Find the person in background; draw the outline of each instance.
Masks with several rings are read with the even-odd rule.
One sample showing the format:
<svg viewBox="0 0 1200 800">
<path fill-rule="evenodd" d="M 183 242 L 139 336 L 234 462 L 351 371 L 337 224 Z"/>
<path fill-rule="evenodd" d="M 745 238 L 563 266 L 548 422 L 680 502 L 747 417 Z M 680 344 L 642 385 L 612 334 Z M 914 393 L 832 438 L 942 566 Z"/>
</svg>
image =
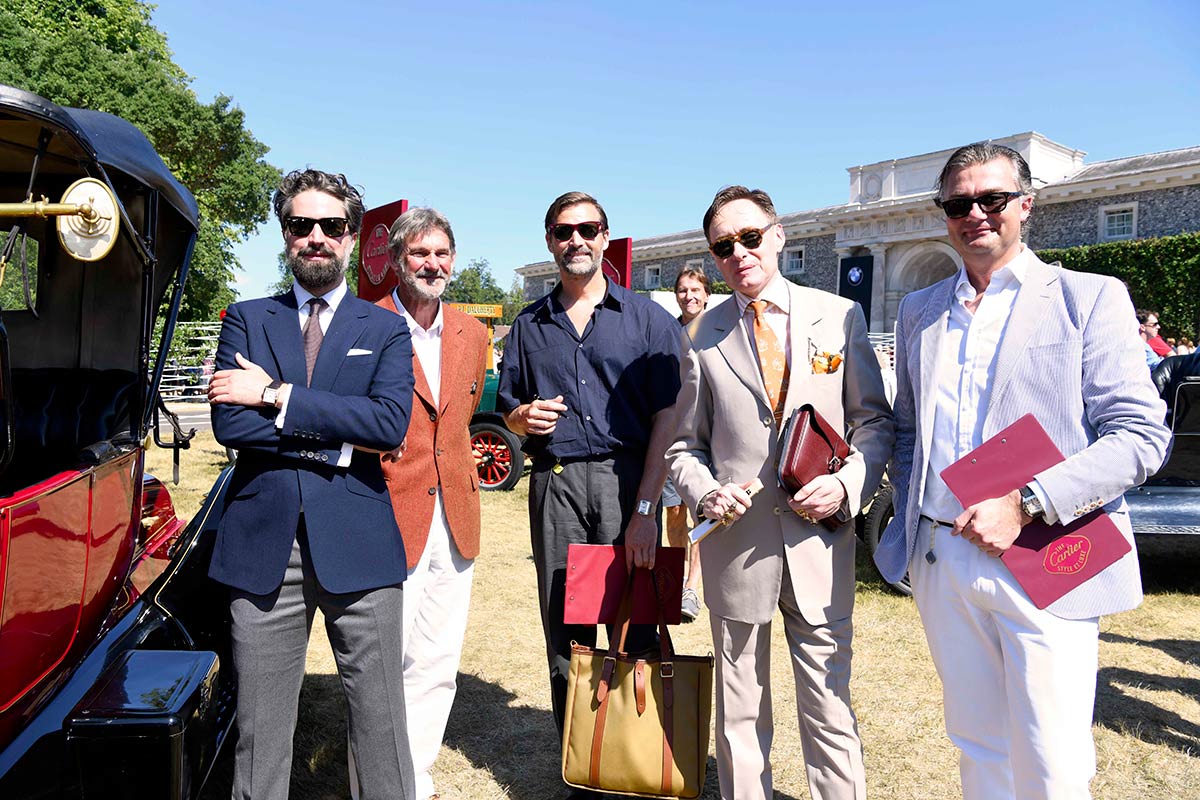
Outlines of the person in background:
<svg viewBox="0 0 1200 800">
<path fill-rule="evenodd" d="M 1143 350 L 1147 368 L 1152 370 L 1160 363 L 1165 354 L 1158 351 L 1154 344 L 1154 340 L 1162 341 L 1158 336 L 1159 327 L 1158 316 L 1156 312 L 1138 308 L 1135 313 L 1139 326 L 1139 334 L 1144 344 Z"/>
<path fill-rule="evenodd" d="M 701 576 L 699 547 L 690 545 L 689 532 L 695 521 L 689 524 L 689 512 L 669 477 L 663 488 L 662 500 L 666 516 L 666 535 L 669 546 L 688 548 L 687 567 L 688 571 L 682 594 L 681 612 L 684 619 L 688 621 L 696 620 L 701 609 L 698 592 Z M 685 326 L 702 313 L 706 308 L 710 293 L 710 281 L 703 269 L 685 268 L 677 275 L 674 287 L 675 297 L 681 312 L 678 321 Z"/>
</svg>

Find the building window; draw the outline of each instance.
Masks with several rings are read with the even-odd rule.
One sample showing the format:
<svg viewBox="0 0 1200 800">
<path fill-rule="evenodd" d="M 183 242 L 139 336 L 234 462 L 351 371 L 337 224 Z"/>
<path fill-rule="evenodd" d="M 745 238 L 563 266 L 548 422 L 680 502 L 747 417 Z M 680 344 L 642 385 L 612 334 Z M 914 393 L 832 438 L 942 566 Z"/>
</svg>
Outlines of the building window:
<svg viewBox="0 0 1200 800">
<path fill-rule="evenodd" d="M 657 290 L 661 288 L 661 266 L 659 265 L 645 267 L 645 277 L 644 288 L 647 290 Z"/>
<path fill-rule="evenodd" d="M 1101 242 L 1124 240 L 1136 238 L 1137 234 L 1137 202 L 1119 205 L 1107 206 L 1100 208 L 1099 231 L 1099 238 Z"/>
<path fill-rule="evenodd" d="M 544 279 L 543 286 L 543 294 L 548 294 L 553 291 L 557 283 L 557 278 L 548 278 Z"/>
<path fill-rule="evenodd" d="M 705 271 L 705 258 L 699 258 L 697 259 L 690 259 L 685 262 L 685 269 L 690 270 L 695 270 L 704 273 Z"/>
<path fill-rule="evenodd" d="M 782 254 L 782 263 L 781 267 L 784 274 L 791 275 L 804 274 L 804 246 L 785 248 Z"/>
</svg>

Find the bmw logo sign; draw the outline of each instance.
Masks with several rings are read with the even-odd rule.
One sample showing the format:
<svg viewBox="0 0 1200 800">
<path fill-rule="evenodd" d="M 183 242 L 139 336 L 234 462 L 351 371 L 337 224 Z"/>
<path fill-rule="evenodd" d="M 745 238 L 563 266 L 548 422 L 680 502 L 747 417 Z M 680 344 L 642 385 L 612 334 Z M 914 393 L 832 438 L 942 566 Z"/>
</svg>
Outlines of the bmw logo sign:
<svg viewBox="0 0 1200 800">
<path fill-rule="evenodd" d="M 847 274 L 847 279 L 850 285 L 857 286 L 863 281 L 864 273 L 862 269 L 856 266 L 850 269 Z"/>
</svg>

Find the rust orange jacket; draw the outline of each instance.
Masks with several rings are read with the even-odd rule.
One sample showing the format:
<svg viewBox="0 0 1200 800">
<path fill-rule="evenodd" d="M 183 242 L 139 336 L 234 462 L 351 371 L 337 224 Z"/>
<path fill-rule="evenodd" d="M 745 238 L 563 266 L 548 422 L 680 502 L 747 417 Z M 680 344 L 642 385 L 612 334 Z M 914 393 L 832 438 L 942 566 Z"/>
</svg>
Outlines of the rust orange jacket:
<svg viewBox="0 0 1200 800">
<path fill-rule="evenodd" d="M 417 564 L 425 547 L 433 515 L 435 494 L 440 484 L 448 528 L 462 557 L 473 559 L 479 554 L 480 524 L 480 502 L 476 467 L 470 443 L 469 424 L 483 390 L 486 366 L 487 330 L 479 321 L 443 303 L 443 328 L 441 338 L 441 377 L 437 406 L 434 402 L 428 382 L 415 351 L 413 357 L 414 389 L 411 419 L 401 457 L 382 456 L 382 468 L 410 568 Z M 381 307 L 398 314 L 392 293 L 376 302 Z"/>
</svg>

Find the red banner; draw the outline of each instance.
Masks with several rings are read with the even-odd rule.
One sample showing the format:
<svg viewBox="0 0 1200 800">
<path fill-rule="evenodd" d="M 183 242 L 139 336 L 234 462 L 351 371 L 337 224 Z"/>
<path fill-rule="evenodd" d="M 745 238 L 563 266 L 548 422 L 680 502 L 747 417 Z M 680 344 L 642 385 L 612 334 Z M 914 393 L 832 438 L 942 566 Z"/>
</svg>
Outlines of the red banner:
<svg viewBox="0 0 1200 800">
<path fill-rule="evenodd" d="M 604 252 L 604 259 L 602 265 L 602 269 L 606 275 L 619 285 L 631 289 L 632 243 L 632 238 L 612 239 Z"/>
<path fill-rule="evenodd" d="M 407 210 L 409 201 L 403 199 L 366 211 L 360 234 L 360 260 L 358 278 L 358 297 L 373 302 L 390 293 L 397 283 L 397 277 L 388 253 L 388 236 L 390 228 L 397 218 Z"/>
</svg>

